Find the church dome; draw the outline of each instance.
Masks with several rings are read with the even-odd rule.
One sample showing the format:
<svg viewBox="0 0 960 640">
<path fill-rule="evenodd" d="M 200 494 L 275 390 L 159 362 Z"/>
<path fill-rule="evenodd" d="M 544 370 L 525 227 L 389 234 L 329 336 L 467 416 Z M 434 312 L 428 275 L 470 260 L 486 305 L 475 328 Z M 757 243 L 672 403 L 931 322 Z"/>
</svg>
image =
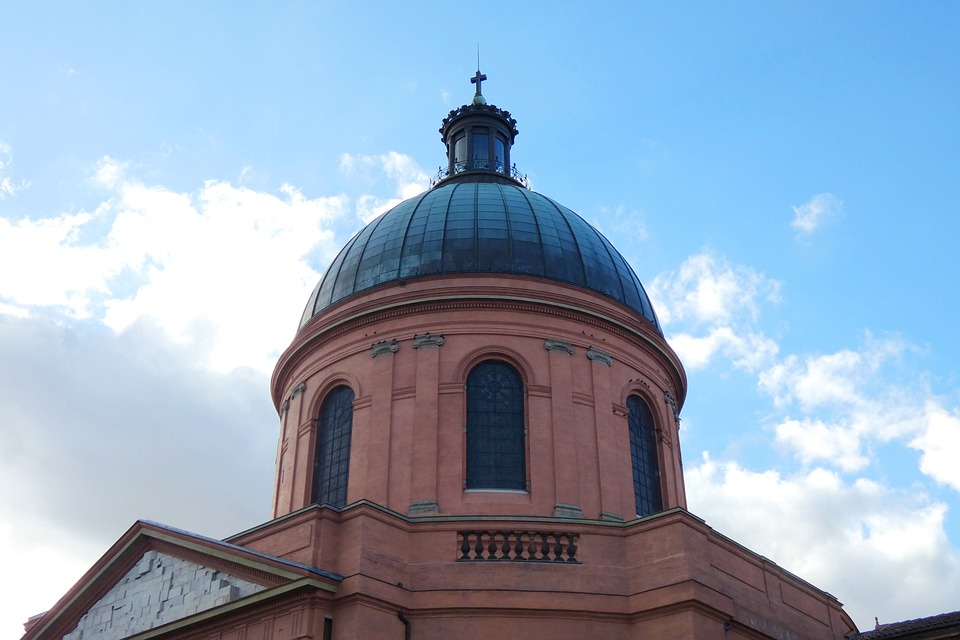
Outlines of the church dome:
<svg viewBox="0 0 960 640">
<path fill-rule="evenodd" d="M 633 269 L 605 237 L 576 213 L 547 197 L 505 180 L 501 183 L 449 180 L 422 194 L 397 205 L 361 229 L 340 252 L 314 290 L 304 312 L 301 327 L 327 307 L 350 296 L 389 283 L 429 276 L 472 273 L 521 275 L 557 281 L 591 290 L 629 307 L 651 323 L 662 334 L 652 305 Z"/>
</svg>

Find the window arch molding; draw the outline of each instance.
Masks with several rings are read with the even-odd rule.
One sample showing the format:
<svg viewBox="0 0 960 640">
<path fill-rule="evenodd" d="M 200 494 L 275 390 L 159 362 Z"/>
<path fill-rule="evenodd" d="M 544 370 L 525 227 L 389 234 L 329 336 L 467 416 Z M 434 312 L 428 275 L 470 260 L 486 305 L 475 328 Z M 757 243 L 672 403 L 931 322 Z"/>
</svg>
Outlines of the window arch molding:
<svg viewBox="0 0 960 640">
<path fill-rule="evenodd" d="M 529 465 L 528 408 L 526 398 L 526 382 L 521 371 L 505 358 L 487 357 L 474 363 L 467 374 L 464 389 L 464 485 L 465 490 L 529 492 Z"/>
<path fill-rule="evenodd" d="M 488 346 L 484 346 L 469 352 L 458 364 L 454 378 L 465 385 L 470 372 L 480 363 L 490 360 L 499 360 L 511 365 L 518 371 L 525 386 L 538 384 L 534 376 L 534 369 L 526 358 L 518 352 L 511 349 L 500 347 L 492 349 Z"/>
<path fill-rule="evenodd" d="M 333 380 L 317 393 L 313 403 L 317 409 L 311 415 L 310 422 L 313 426 L 311 439 L 312 460 L 310 478 L 310 504 L 325 504 L 338 508 L 346 506 L 351 450 L 352 452 L 353 406 L 357 397 L 355 389 L 341 379 Z M 349 403 L 348 417 L 343 418 L 347 403 Z"/>
<path fill-rule="evenodd" d="M 355 400 L 361 397 L 361 387 L 358 379 L 352 374 L 345 372 L 337 372 L 327 376 L 320 382 L 316 385 L 316 390 L 311 392 L 308 408 L 309 413 L 307 414 L 311 419 L 315 419 L 319 414 L 323 402 L 329 393 L 335 388 L 339 386 L 346 386 L 351 388 L 354 392 Z M 308 379 L 307 381 L 308 389 L 312 382 Z"/>
<path fill-rule="evenodd" d="M 664 508 L 665 494 L 663 480 L 663 472 L 666 461 L 663 457 L 663 416 L 651 390 L 642 385 L 630 385 L 623 395 L 623 405 L 630 456 L 630 466 L 633 483 L 636 511 L 638 516 L 646 516 L 660 511 Z"/>
<path fill-rule="evenodd" d="M 645 378 L 635 380 L 632 380 L 622 388 L 619 401 L 621 405 L 626 406 L 627 400 L 630 396 L 635 395 L 642 397 L 649 406 L 656 418 L 660 413 L 656 410 L 657 402 L 663 402 L 663 390 L 658 386 L 653 385 Z"/>
</svg>

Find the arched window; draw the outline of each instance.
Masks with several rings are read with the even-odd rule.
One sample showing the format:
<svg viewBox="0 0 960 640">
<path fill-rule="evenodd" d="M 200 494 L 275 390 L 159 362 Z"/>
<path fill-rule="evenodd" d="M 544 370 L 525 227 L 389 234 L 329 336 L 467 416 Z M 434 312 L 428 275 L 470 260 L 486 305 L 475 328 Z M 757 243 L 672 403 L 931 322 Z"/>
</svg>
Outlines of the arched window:
<svg viewBox="0 0 960 640">
<path fill-rule="evenodd" d="M 490 360 L 478 364 L 470 373 L 467 379 L 467 457 L 466 488 L 473 489 L 526 490 L 523 389 L 522 378 L 514 368 L 505 362 Z"/>
<path fill-rule="evenodd" d="M 463 171 L 467 164 L 467 141 L 466 134 L 462 133 L 455 139 L 454 146 L 453 173 L 457 173 Z"/>
<path fill-rule="evenodd" d="M 646 402 L 638 396 L 632 395 L 627 400 L 630 443 L 636 510 L 637 516 L 645 516 L 662 510 L 662 499 L 660 485 L 660 476 L 657 452 L 655 427 L 652 414 Z"/>
<path fill-rule="evenodd" d="M 472 137 L 472 169 L 489 169 L 489 137 L 487 133 L 474 133 Z"/>
<path fill-rule="evenodd" d="M 339 508 L 346 504 L 349 469 L 354 392 L 348 386 L 338 386 L 331 391 L 322 403 L 317 422 L 317 436 L 314 466 L 313 503 L 324 504 Z"/>
</svg>

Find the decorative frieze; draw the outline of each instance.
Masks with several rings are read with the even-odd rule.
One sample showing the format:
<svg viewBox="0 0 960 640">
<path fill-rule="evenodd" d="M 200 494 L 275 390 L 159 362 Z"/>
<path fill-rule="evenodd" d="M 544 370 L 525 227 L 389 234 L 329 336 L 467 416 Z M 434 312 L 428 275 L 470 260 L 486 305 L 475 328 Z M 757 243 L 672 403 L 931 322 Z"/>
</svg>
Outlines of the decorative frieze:
<svg viewBox="0 0 960 640">
<path fill-rule="evenodd" d="M 413 345 L 415 349 L 426 348 L 437 348 L 443 345 L 445 341 L 443 334 L 431 334 L 429 331 L 421 335 L 415 335 L 413 339 Z"/>
<path fill-rule="evenodd" d="M 544 344 L 544 347 L 549 351 L 555 351 L 567 353 L 569 355 L 573 355 L 574 351 L 574 346 L 570 343 L 565 341 L 554 339 L 547 339 Z"/>
<path fill-rule="evenodd" d="M 587 350 L 587 356 L 591 361 L 608 366 L 612 366 L 613 362 L 612 356 L 591 346 Z"/>
<path fill-rule="evenodd" d="M 382 355 L 394 354 L 398 349 L 398 344 L 396 340 L 394 339 L 388 341 L 386 340 L 372 344 L 371 347 L 371 357 L 376 358 Z"/>
</svg>

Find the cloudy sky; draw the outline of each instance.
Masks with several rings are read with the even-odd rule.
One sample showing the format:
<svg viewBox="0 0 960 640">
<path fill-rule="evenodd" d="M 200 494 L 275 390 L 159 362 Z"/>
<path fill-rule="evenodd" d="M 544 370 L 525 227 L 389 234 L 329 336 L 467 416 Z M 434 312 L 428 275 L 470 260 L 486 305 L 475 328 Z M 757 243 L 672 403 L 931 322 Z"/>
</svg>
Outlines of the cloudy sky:
<svg viewBox="0 0 960 640">
<path fill-rule="evenodd" d="M 479 43 L 485 96 L 520 120 L 513 158 L 535 188 L 577 211 L 611 238 L 643 280 L 690 378 L 682 434 L 690 509 L 713 527 L 839 597 L 860 627 L 954 610 L 960 600 L 960 299 L 958 292 L 960 221 L 960 4 L 944 2 L 828 2 L 632 3 L 441 3 L 297 2 L 261 4 L 198 2 L 13 3 L 0 19 L 0 567 L 19 581 L 0 585 L 0 637 L 18 638 L 25 617 L 44 611 L 139 517 L 222 538 L 268 519 L 278 421 L 267 390 L 272 365 L 292 338 L 308 294 L 339 247 L 370 217 L 426 188 L 445 155 L 436 129 L 448 111 L 470 99 Z"/>
</svg>

